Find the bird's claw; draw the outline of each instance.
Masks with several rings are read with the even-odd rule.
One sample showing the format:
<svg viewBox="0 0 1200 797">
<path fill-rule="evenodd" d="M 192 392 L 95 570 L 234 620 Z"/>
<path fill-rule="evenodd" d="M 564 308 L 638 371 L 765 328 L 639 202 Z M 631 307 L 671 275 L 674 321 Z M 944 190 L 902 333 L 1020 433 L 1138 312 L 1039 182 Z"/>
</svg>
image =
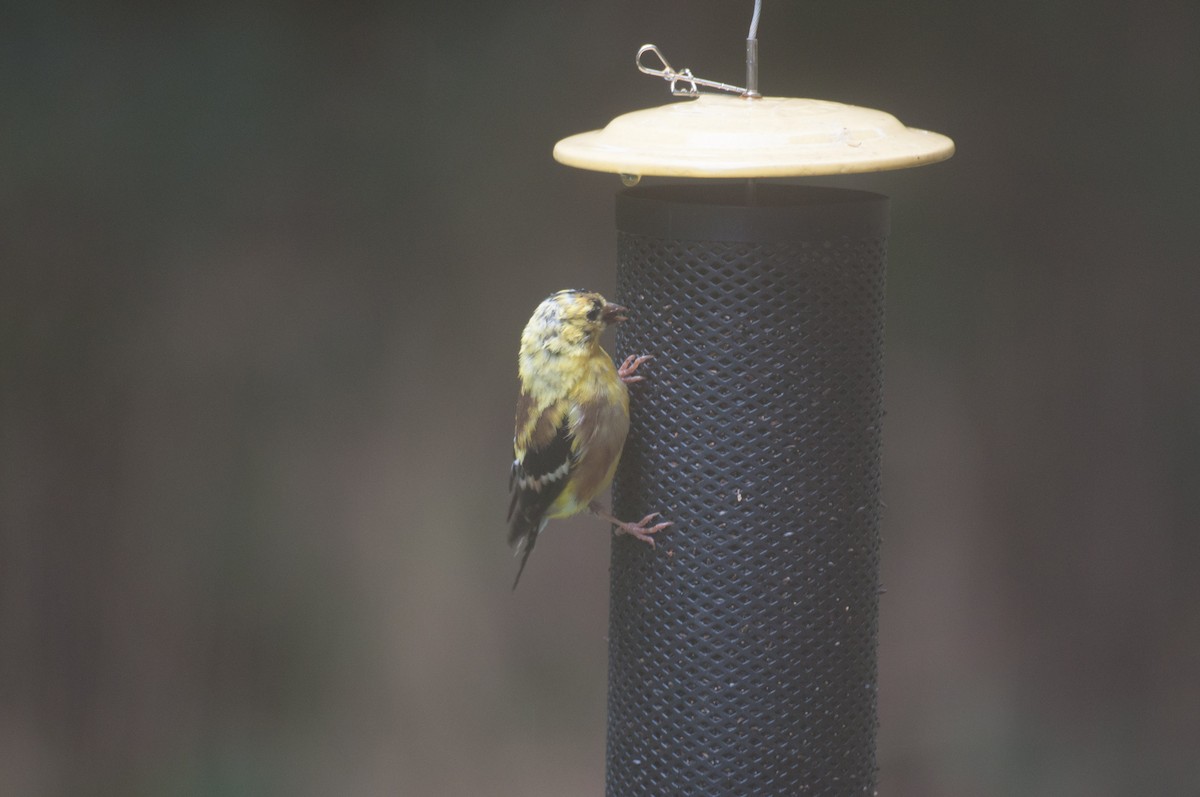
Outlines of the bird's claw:
<svg viewBox="0 0 1200 797">
<path fill-rule="evenodd" d="M 653 355 L 629 355 L 622 363 L 617 372 L 619 377 L 624 383 L 629 384 L 644 381 L 645 377 L 635 374 L 638 368 L 644 363 L 655 358 Z"/>
<path fill-rule="evenodd" d="M 628 522 L 618 522 L 616 533 L 629 535 L 650 545 L 651 548 L 656 548 L 656 543 L 652 535 L 673 525 L 670 521 L 663 522 L 647 527 L 654 518 L 659 517 L 662 513 L 655 512 L 646 516 L 636 523 Z"/>
</svg>

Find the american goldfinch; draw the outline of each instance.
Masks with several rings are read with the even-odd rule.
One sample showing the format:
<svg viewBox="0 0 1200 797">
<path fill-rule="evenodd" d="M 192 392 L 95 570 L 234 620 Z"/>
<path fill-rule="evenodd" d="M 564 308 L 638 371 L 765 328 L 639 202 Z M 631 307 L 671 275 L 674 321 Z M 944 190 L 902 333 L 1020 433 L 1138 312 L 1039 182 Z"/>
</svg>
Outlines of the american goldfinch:
<svg viewBox="0 0 1200 797">
<path fill-rule="evenodd" d="M 629 399 L 627 385 L 644 380 L 634 372 L 652 356 L 629 356 L 618 369 L 598 342 L 607 325 L 624 321 L 626 308 L 607 302 L 600 294 L 578 290 L 562 290 L 550 296 L 539 305 L 522 333 L 519 357 L 521 392 L 517 405 L 514 444 L 515 458 L 510 479 L 509 542 L 522 557 L 514 584 L 514 590 L 538 536 L 549 519 L 571 516 L 586 509 L 615 525 L 617 534 L 628 534 L 654 547 L 653 534 L 671 525 L 670 521 L 650 524 L 660 513 L 652 513 L 636 523 L 620 521 L 605 511 L 594 499 L 611 483 L 629 427 Z"/>
</svg>

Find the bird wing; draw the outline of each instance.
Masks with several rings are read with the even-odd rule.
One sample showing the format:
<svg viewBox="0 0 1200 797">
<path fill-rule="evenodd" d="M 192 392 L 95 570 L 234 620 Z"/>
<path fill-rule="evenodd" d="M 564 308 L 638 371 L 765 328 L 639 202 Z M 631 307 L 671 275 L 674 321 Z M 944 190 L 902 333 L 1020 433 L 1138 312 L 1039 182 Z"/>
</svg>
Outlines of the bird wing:
<svg viewBox="0 0 1200 797">
<path fill-rule="evenodd" d="M 522 545 L 528 552 L 541 528 L 546 511 L 566 486 L 575 458 L 570 416 L 566 401 L 555 402 L 538 412 L 531 397 L 523 392 L 517 407 L 516 455 L 509 487 L 513 492 L 508 515 L 510 545 Z"/>
</svg>

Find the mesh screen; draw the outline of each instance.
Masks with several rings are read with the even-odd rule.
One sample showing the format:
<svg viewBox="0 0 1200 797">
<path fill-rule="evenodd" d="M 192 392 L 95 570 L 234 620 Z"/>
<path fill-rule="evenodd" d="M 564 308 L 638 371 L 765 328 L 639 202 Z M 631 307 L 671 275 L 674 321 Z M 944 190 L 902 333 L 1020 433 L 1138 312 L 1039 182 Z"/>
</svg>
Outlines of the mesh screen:
<svg viewBox="0 0 1200 797">
<path fill-rule="evenodd" d="M 657 551 L 629 537 L 614 538 L 611 563 L 607 776 L 609 797 L 641 795 L 843 795 L 874 793 L 875 767 L 881 400 L 886 198 L 859 192 L 761 185 L 751 207 L 730 187 L 676 186 L 629 190 L 618 197 L 618 302 L 633 311 L 618 331 L 616 353 L 653 353 L 656 359 L 640 370 L 648 380 L 632 388 L 631 430 L 614 486 L 614 513 L 628 520 L 659 510 L 676 525 L 660 533 Z M 705 240 L 705 229 L 718 229 L 722 240 Z"/>
</svg>

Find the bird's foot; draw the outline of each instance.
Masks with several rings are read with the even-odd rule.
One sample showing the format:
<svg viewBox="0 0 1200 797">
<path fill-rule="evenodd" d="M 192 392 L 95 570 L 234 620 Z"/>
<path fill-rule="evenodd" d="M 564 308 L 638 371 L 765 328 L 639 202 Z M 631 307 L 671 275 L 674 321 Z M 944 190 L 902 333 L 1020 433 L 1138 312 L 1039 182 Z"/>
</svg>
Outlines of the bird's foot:
<svg viewBox="0 0 1200 797">
<path fill-rule="evenodd" d="M 661 513 L 656 512 L 645 516 L 639 523 L 623 522 L 616 522 L 617 534 L 627 534 L 650 545 L 652 549 L 656 547 L 656 542 L 652 535 L 673 525 L 670 521 L 662 522 L 652 525 L 648 525 L 654 518 L 659 517 Z"/>
<path fill-rule="evenodd" d="M 595 503 L 588 506 L 591 512 L 613 524 L 616 528 L 615 534 L 627 534 L 650 545 L 653 549 L 657 546 L 652 535 L 673 525 L 671 521 L 666 521 L 650 525 L 655 518 L 660 517 L 661 513 L 656 512 L 649 514 L 636 523 L 621 521 L 605 511 Z"/>
<path fill-rule="evenodd" d="M 629 384 L 644 381 L 645 377 L 634 374 L 643 363 L 655 358 L 653 355 L 631 355 L 626 358 L 618 369 L 618 376 L 624 383 Z"/>
</svg>

